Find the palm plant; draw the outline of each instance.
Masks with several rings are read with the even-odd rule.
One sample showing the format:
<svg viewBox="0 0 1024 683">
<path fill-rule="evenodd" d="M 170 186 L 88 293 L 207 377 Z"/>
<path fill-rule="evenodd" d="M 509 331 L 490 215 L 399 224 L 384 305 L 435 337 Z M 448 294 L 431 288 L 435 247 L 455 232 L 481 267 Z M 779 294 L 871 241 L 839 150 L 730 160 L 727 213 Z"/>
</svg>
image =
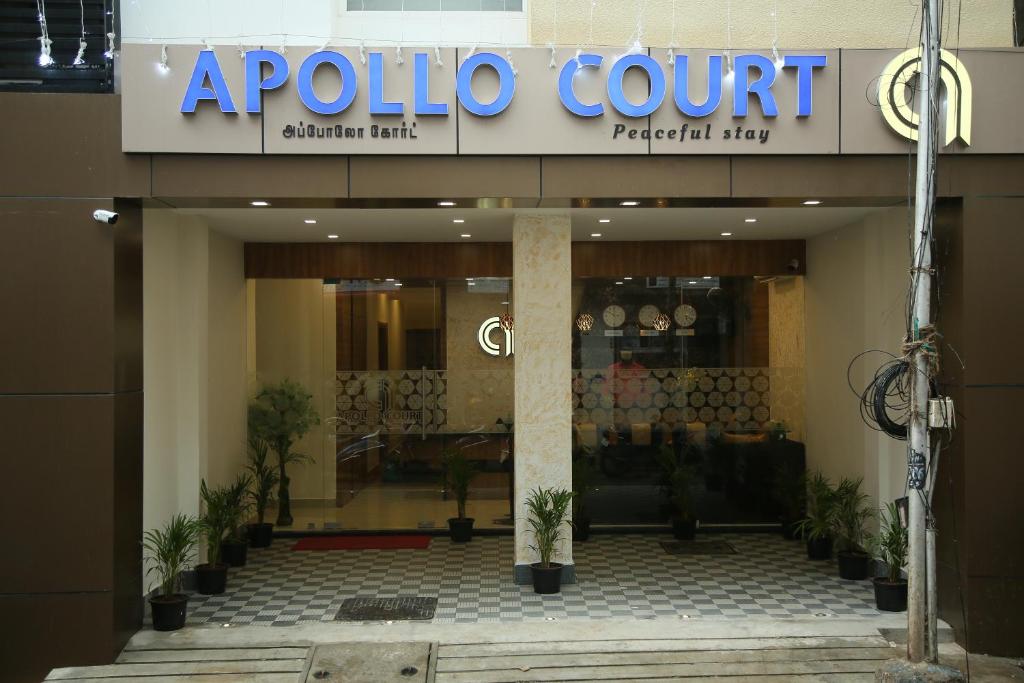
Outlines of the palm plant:
<svg viewBox="0 0 1024 683">
<path fill-rule="evenodd" d="M 255 510 L 258 524 L 263 524 L 267 507 L 273 499 L 273 490 L 279 480 L 279 475 L 268 461 L 269 445 L 267 441 L 254 435 L 249 436 L 249 461 L 246 467 L 251 477 L 250 497 Z"/>
<path fill-rule="evenodd" d="M 867 537 L 866 526 L 873 514 L 869 504 L 869 496 L 861 490 L 863 478 L 851 479 L 843 478 L 835 491 L 835 513 L 833 521 L 833 532 L 841 553 L 864 554 Z"/>
<path fill-rule="evenodd" d="M 228 522 L 227 535 L 229 539 L 238 541 L 245 539 L 245 528 L 244 523 L 251 504 L 249 497 L 249 493 L 252 480 L 249 474 L 240 474 L 232 485 L 228 486 L 227 507 Z"/>
<path fill-rule="evenodd" d="M 199 536 L 199 525 L 194 518 L 181 514 L 175 514 L 162 529 L 153 529 L 145 532 L 143 539 L 143 547 L 146 553 L 148 566 L 146 572 L 147 577 L 152 573 L 157 574 L 161 597 L 169 598 L 181 592 L 181 575 L 194 556 L 194 550 Z"/>
<path fill-rule="evenodd" d="M 902 581 L 902 568 L 906 562 L 908 550 L 908 533 L 901 523 L 898 507 L 895 503 L 888 503 L 880 515 L 880 530 L 876 545 L 880 558 L 886 565 L 888 569 L 887 580 L 891 583 L 898 583 Z"/>
<path fill-rule="evenodd" d="M 526 503 L 529 513 L 529 523 L 534 535 L 535 545 L 530 546 L 540 557 L 539 567 L 543 569 L 552 567 L 552 558 L 563 533 L 563 525 L 566 520 L 573 495 L 571 491 L 564 489 L 546 489 L 538 487 L 529 494 Z"/>
<path fill-rule="evenodd" d="M 476 467 L 467 459 L 463 453 L 456 451 L 451 451 L 444 454 L 445 476 L 445 484 L 455 497 L 457 504 L 457 519 L 467 519 L 466 508 L 470 484 L 477 471 Z"/>
<path fill-rule="evenodd" d="M 234 514 L 231 508 L 232 493 L 229 487 L 221 486 L 212 488 L 208 487 L 204 478 L 201 482 L 200 493 L 204 509 L 198 520 L 199 526 L 206 542 L 208 565 L 215 566 L 220 564 L 220 546 L 227 532 L 231 529 Z"/>
<path fill-rule="evenodd" d="M 806 516 L 797 523 L 796 530 L 805 539 L 811 541 L 831 538 L 835 524 L 836 512 L 836 491 L 826 477 L 820 472 L 816 472 L 807 480 L 807 507 Z"/>
<path fill-rule="evenodd" d="M 250 404 L 248 412 L 249 434 L 265 441 L 278 457 L 278 526 L 290 526 L 293 520 L 290 510 L 289 478 L 286 469 L 288 464 L 310 461 L 309 456 L 292 451 L 294 443 L 320 422 L 320 417 L 313 405 L 313 397 L 298 383 L 286 379 L 279 383 L 264 387 Z"/>
</svg>

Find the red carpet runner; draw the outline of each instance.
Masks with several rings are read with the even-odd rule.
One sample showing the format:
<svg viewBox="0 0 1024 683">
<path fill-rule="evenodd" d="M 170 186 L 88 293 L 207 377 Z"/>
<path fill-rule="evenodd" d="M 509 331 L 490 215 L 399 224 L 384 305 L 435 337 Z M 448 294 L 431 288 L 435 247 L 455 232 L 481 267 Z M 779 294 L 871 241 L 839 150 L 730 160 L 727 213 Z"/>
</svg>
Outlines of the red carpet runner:
<svg viewBox="0 0 1024 683">
<path fill-rule="evenodd" d="M 306 537 L 299 540 L 292 546 L 291 551 L 353 550 L 417 549 L 428 549 L 431 537 L 427 535 L 368 535 L 366 536 L 326 536 Z"/>
</svg>

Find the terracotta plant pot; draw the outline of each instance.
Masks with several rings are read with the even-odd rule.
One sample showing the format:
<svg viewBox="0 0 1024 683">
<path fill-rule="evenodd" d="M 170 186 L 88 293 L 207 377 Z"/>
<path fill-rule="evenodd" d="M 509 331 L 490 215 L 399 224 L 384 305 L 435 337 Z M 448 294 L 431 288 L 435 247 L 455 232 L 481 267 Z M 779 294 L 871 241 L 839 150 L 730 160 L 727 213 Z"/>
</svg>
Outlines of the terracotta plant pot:
<svg viewBox="0 0 1024 683">
<path fill-rule="evenodd" d="M 183 594 L 176 594 L 169 596 L 157 596 L 149 600 L 151 609 L 153 629 L 157 631 L 174 631 L 182 628 L 186 622 L 188 596 Z"/>
<path fill-rule="evenodd" d="M 471 541 L 473 533 L 474 518 L 449 518 L 448 521 L 451 541 L 458 543 L 465 543 Z"/>
<path fill-rule="evenodd" d="M 530 564 L 534 590 L 536 594 L 555 594 L 560 592 L 562 569 L 562 564 L 552 562 L 548 568 L 542 568 L 539 563 Z"/>
<path fill-rule="evenodd" d="M 873 578 L 876 606 L 880 611 L 901 612 L 907 610 L 907 594 L 908 586 L 907 581 L 890 582 L 886 577 Z"/>
</svg>

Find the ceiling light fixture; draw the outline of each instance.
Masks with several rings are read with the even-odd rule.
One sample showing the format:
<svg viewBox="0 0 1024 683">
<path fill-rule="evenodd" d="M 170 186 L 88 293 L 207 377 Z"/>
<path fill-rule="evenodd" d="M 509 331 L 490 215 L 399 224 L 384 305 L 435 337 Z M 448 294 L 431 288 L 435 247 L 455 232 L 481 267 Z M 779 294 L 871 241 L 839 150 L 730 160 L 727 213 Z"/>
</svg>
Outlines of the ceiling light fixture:
<svg viewBox="0 0 1024 683">
<path fill-rule="evenodd" d="M 306 224 L 310 224 L 310 225 L 318 223 L 316 219 L 305 219 L 304 222 Z"/>
<path fill-rule="evenodd" d="M 436 204 L 440 207 L 453 207 L 457 204 L 453 201 L 449 201 L 445 200 L 446 201 L 440 201 Z"/>
<path fill-rule="evenodd" d="M 751 218 L 746 218 L 745 221 L 747 223 L 756 223 L 758 219 L 756 218 Z"/>
<path fill-rule="evenodd" d="M 819 200 L 806 200 L 802 203 L 807 206 L 813 206 L 820 205 L 822 202 Z"/>
<path fill-rule="evenodd" d="M 626 280 L 630 280 L 634 279 L 630 276 L 627 276 L 622 279 Z"/>
<path fill-rule="evenodd" d="M 251 201 L 251 206 L 256 207 L 266 207 L 270 205 L 269 202 L 262 200 L 258 200 L 254 201 Z"/>
<path fill-rule="evenodd" d="M 328 239 L 335 240 L 333 239 L 338 239 L 339 236 L 336 234 L 331 234 L 327 235 Z"/>
<path fill-rule="evenodd" d="M 453 223 L 457 224 L 461 224 L 465 222 L 465 220 L 461 218 L 455 218 L 457 219 L 453 219 Z"/>
<path fill-rule="evenodd" d="M 470 234 L 466 233 L 462 233 L 461 236 L 461 238 L 470 238 L 473 236 Z"/>
<path fill-rule="evenodd" d="M 393 282 L 396 280 L 393 278 L 386 278 L 385 281 L 388 282 Z"/>
<path fill-rule="evenodd" d="M 604 223 L 604 224 L 612 222 L 610 218 L 603 218 L 598 220 L 599 223 Z"/>
<path fill-rule="evenodd" d="M 722 231 L 721 236 L 726 237 L 732 236 L 733 233 L 729 232 L 723 232 Z"/>
<path fill-rule="evenodd" d="M 590 237 L 591 236 L 593 238 L 598 238 L 602 237 L 602 233 L 591 233 Z"/>
<path fill-rule="evenodd" d="M 635 200 L 620 201 L 620 206 L 627 207 L 632 207 L 639 206 L 640 202 Z"/>
<path fill-rule="evenodd" d="M 703 276 L 704 281 L 705 280 L 709 280 L 712 279 L 712 276 Z"/>
</svg>

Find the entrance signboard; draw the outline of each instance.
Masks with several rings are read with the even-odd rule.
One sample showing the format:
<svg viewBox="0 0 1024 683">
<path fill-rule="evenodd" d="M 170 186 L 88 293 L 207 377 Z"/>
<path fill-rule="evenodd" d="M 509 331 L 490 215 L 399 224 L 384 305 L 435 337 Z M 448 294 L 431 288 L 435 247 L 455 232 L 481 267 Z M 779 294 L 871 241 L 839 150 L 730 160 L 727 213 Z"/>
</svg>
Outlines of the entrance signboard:
<svg viewBox="0 0 1024 683">
<path fill-rule="evenodd" d="M 162 46 L 127 44 L 122 52 L 123 150 L 129 152 L 416 155 L 625 154 L 631 155 L 903 153 L 916 133 L 911 90 L 918 60 L 910 50 L 737 51 L 730 54 L 711 50 L 574 51 L 526 48 L 495 52 L 448 48 L 404 48 L 401 60 L 393 48 L 293 48 L 284 54 L 263 48 L 237 52 L 192 46 L 171 46 L 165 62 Z M 968 50 L 942 55 L 947 99 L 945 152 L 1024 152 L 1024 138 L 1008 146 L 1003 136 L 977 126 L 981 122 L 997 126 L 1017 108 L 985 106 L 1021 92 L 989 76 L 996 61 L 1005 77 L 1021 80 L 1021 52 Z M 984 66 L 978 75 L 971 63 Z"/>
</svg>

